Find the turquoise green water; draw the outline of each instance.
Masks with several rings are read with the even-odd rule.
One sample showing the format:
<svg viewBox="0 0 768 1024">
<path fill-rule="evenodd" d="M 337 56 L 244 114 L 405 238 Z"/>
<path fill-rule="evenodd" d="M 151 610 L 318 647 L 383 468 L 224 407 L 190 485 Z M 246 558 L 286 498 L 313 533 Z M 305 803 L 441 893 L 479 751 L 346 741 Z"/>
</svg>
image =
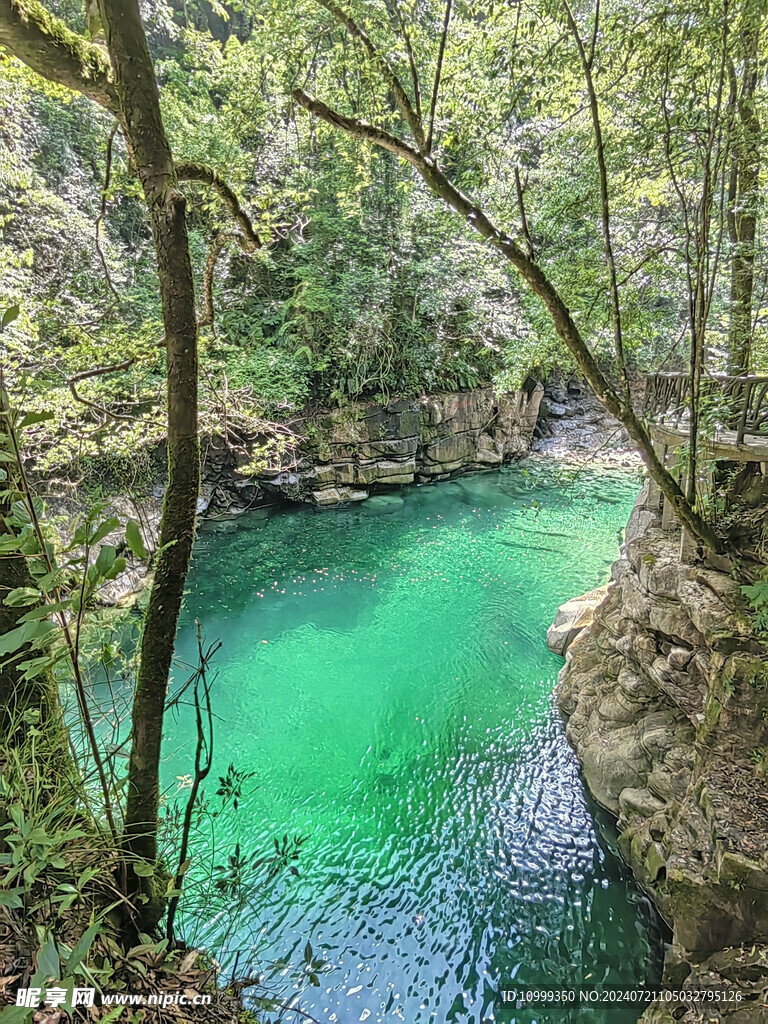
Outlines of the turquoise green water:
<svg viewBox="0 0 768 1024">
<path fill-rule="evenodd" d="M 598 832 L 551 698 L 561 660 L 546 649 L 545 632 L 560 602 L 606 580 L 638 483 L 630 476 L 585 474 L 564 485 L 556 470 L 530 465 L 426 487 L 336 512 L 288 511 L 266 520 L 244 518 L 225 532 L 205 532 L 198 541 L 178 647 L 181 662 L 195 663 L 195 617 L 209 640 L 221 639 L 213 697 L 217 723 L 214 776 L 223 775 L 229 763 L 254 774 L 236 813 L 231 805 L 214 822 L 219 864 L 239 841 L 243 852 L 269 849 L 274 835 L 308 834 L 299 863 L 301 878 L 286 875 L 266 906 L 241 914 L 228 941 L 229 954 L 239 949 L 239 965 L 300 956 L 308 938 L 330 967 L 299 1004 L 321 1022 L 493 1020 L 493 993 L 502 977 L 517 984 L 642 983 L 657 977 L 660 940 L 652 912 Z M 191 749 L 179 746 L 190 711 L 182 709 L 165 742 L 168 787 L 191 769 Z M 502 1018 L 522 1022 L 635 1020 L 639 1012 L 611 1010 L 608 1017 L 588 1009 L 570 1017 L 561 1010 L 523 1011 Z M 226 917 L 208 921 L 201 936 L 215 946 Z"/>
</svg>

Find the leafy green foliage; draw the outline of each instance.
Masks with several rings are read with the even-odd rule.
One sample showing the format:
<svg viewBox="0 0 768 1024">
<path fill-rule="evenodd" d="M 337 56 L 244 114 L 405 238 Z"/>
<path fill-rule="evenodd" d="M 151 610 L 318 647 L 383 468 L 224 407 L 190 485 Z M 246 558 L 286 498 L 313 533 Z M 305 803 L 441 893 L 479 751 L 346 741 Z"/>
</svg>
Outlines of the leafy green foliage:
<svg viewBox="0 0 768 1024">
<path fill-rule="evenodd" d="M 315 0 L 253 0 L 233 8 L 194 2 L 181 8 L 156 0 L 148 20 L 165 118 L 176 154 L 219 167 L 242 198 L 266 246 L 251 257 L 228 245 L 215 266 L 216 329 L 202 340 L 202 424 L 207 431 L 249 408 L 262 417 L 292 416 L 305 402 L 328 403 L 469 388 L 488 382 L 516 388 L 529 371 L 570 367 L 544 310 L 470 231 L 432 200 L 411 169 L 391 154 L 371 150 L 296 112 L 287 96 L 312 63 L 312 90 L 352 114 L 405 134 L 369 62 Z M 127 455 L 162 438 L 163 355 L 151 235 L 119 135 L 96 248 L 95 222 L 101 210 L 108 117 L 7 59 L 0 64 L 0 96 L 12 114 L 0 185 L 3 206 L 0 305 L 15 311 L 5 328 L 9 382 L 30 409 L 54 413 L 26 441 L 41 470 Z M 523 9 L 471 2 L 454 9 L 434 127 L 439 158 L 458 185 L 480 200 L 502 226 L 524 241 L 515 174 L 519 178 L 532 245 L 600 359 L 611 360 L 613 343 L 593 138 L 578 57 L 561 9 L 541 2 Z M 637 10 L 618 1 L 600 12 L 595 74 L 605 132 L 614 240 L 623 301 L 625 349 L 639 369 L 684 366 L 687 309 L 680 195 L 695 196 L 703 151 L 691 142 L 705 113 L 712 113 L 720 14 L 654 1 Z M 427 108 L 443 10 L 441 2 L 400 0 Z M 219 198 L 203 186 L 187 184 L 193 261 L 199 278 L 216 234 L 232 226 Z M 349 1 L 346 6 L 369 31 L 411 92 L 410 70 L 391 4 Z M 727 328 L 727 262 L 712 302 L 708 343 L 716 366 Z M 128 368 L 81 380 L 74 396 L 69 383 L 80 372 L 130 361 Z M 765 310 L 757 309 L 755 356 L 762 360 Z M 63 3 L 61 13 L 81 28 L 80 9 Z M 765 280 L 764 249 L 758 240 L 758 279 Z M 591 32 L 590 13 L 578 13 L 582 31 Z M 128 418 L 109 420 L 105 408 Z"/>
<path fill-rule="evenodd" d="M 255 3 L 226 21 L 203 5 L 187 5 L 184 16 L 160 1 L 149 19 L 165 117 L 176 153 L 220 167 L 241 196 L 267 246 L 250 259 L 232 245 L 221 256 L 215 273 L 216 333 L 202 343 L 202 422 L 213 431 L 228 414 L 226 400 L 269 417 L 290 414 L 307 401 L 325 403 L 468 388 L 494 379 L 512 387 L 535 364 L 562 360 L 562 354 L 529 318 L 533 312 L 506 272 L 468 230 L 458 233 L 448 211 L 437 210 L 409 170 L 388 154 L 368 152 L 290 110 L 285 97 L 319 29 L 318 88 L 335 88 L 338 58 L 349 59 L 361 101 L 373 93 L 367 70 L 338 34 L 322 35 L 325 17 L 315 5 Z M 8 127 L 14 139 L 0 183 L 5 209 L 0 305 L 20 306 L 19 316 L 7 325 L 8 382 L 29 409 L 53 412 L 53 417 L 25 439 L 40 471 L 66 466 L 81 471 L 92 460 L 127 455 L 162 438 L 163 356 L 151 237 L 121 139 L 116 137 L 97 249 L 95 228 L 104 181 L 108 117 L 82 100 L 42 82 L 12 59 L 0 63 L 0 94 L 13 115 Z M 212 239 L 231 222 L 219 199 L 199 185 L 188 185 L 193 260 L 200 276 Z M 129 368 L 78 381 L 75 396 L 69 382 L 80 373 L 131 360 Z M 482 173 L 483 155 L 474 148 L 463 175 Z M 79 27 L 82 12 L 65 4 L 61 12 Z M 127 418 L 112 420 L 99 410 L 111 410 Z"/>
<path fill-rule="evenodd" d="M 756 630 L 764 635 L 768 635 L 768 579 L 763 579 L 751 585 L 742 586 L 741 591 L 747 599 L 753 614 L 753 621 Z"/>
<path fill-rule="evenodd" d="M 0 554 L 21 553 L 26 557 L 33 585 L 15 588 L 7 592 L 2 602 L 9 608 L 29 608 L 18 617 L 18 626 L 0 637 L 0 667 L 12 662 L 24 680 L 30 680 L 54 669 L 71 655 L 71 646 L 63 626 L 72 616 L 76 623 L 102 586 L 122 573 L 126 566 L 125 558 L 118 556 L 115 545 L 100 542 L 121 527 L 115 518 L 100 520 L 96 511 L 92 512 L 74 532 L 69 542 L 55 553 L 54 535 L 50 530 L 48 539 L 41 533 L 42 503 L 34 498 L 32 509 L 22 497 L 12 502 L 4 520 L 6 530 L 0 539 Z"/>
<path fill-rule="evenodd" d="M 230 763 L 226 775 L 219 777 L 219 787 L 215 794 L 222 798 L 222 810 L 231 800 L 235 812 L 238 808 L 238 802 L 242 797 L 244 785 L 255 773 L 246 773 L 236 768 L 234 764 Z"/>
<path fill-rule="evenodd" d="M 251 392 L 254 402 L 269 415 L 279 417 L 281 413 L 302 407 L 309 396 L 310 390 L 310 377 L 309 366 L 294 354 L 281 349 L 259 347 L 244 351 L 238 349 L 227 357 L 224 369 L 230 388 L 247 389 Z"/>
</svg>

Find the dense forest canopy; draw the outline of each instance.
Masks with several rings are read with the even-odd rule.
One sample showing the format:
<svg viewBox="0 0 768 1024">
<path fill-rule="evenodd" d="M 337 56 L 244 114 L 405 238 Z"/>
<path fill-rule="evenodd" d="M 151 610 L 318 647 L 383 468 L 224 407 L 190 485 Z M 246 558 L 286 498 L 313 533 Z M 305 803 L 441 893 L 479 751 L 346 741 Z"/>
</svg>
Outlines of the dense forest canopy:
<svg viewBox="0 0 768 1024">
<path fill-rule="evenodd" d="M 251 3 L 233 9 L 205 4 L 150 4 L 144 12 L 159 82 L 163 114 L 176 160 L 190 158 L 222 171 L 249 213 L 263 244 L 250 253 L 237 244 L 225 204 L 209 186 L 188 184 L 190 240 L 202 316 L 204 267 L 211 258 L 214 319 L 201 333 L 203 411 L 213 429 L 225 400 L 279 419 L 305 404 L 466 388 L 490 381 L 515 386 L 532 370 L 572 366 L 540 304 L 488 247 L 426 190 L 411 167 L 389 152 L 359 144 L 320 120 L 304 116 L 290 92 L 300 87 L 351 115 L 402 133 L 402 117 L 361 43 L 319 3 Z M 20 306 L 20 316 L 5 332 L 10 381 L 32 408 L 53 407 L 57 417 L 36 438 L 43 466 L 57 466 L 161 436 L 162 336 L 150 233 L 120 132 L 113 139 L 111 118 L 86 98 L 45 81 L 7 54 L 3 58 L 3 253 L 0 304 Z M 688 275 L 702 243 L 714 281 L 706 330 L 711 370 L 728 367 L 733 315 L 731 275 L 740 247 L 729 222 L 746 210 L 757 214 L 760 191 L 738 176 L 744 152 L 759 166 L 761 82 L 751 82 L 749 21 L 763 15 L 755 2 L 735 7 L 613 4 L 573 12 L 591 56 L 604 140 L 614 250 L 627 359 L 639 369 L 682 368 L 687 361 Z M 588 98 L 578 49 L 561 4 L 458 5 L 450 12 L 437 95 L 432 88 L 441 45 L 444 4 L 363 4 L 355 14 L 410 89 L 412 57 L 424 120 L 431 120 L 435 151 L 453 181 L 536 254 L 600 358 L 610 358 L 614 341 L 611 297 L 602 233 L 599 171 Z M 765 269 L 759 215 L 749 320 L 752 370 L 763 368 Z M 98 413 L 74 395 L 127 417 L 96 433 L 86 422 Z M 77 30 L 86 31 L 80 4 L 51 7 Z M 703 239 L 699 213 L 705 174 L 710 174 L 707 239 Z M 129 368 L 77 382 L 78 373 L 125 362 Z M 742 107 L 752 103 L 757 127 L 748 127 Z"/>
</svg>

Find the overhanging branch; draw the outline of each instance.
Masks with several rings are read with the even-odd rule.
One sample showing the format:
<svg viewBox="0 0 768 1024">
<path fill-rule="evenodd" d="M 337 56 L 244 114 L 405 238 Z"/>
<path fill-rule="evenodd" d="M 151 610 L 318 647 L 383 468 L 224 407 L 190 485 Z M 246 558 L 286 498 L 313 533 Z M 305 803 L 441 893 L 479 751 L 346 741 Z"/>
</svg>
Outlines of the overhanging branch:
<svg viewBox="0 0 768 1024">
<path fill-rule="evenodd" d="M 612 239 L 608 185 L 608 176 L 598 99 L 592 72 L 599 24 L 599 2 L 597 7 L 590 52 L 588 56 L 576 21 L 567 0 L 563 0 L 566 19 L 578 51 L 588 94 L 599 173 L 602 229 L 605 255 L 608 267 L 616 358 L 623 382 L 626 403 L 631 406 L 631 392 L 627 371 L 623 340 L 622 321 L 618 279 Z"/>
<path fill-rule="evenodd" d="M 669 499 L 680 519 L 694 535 L 714 551 L 723 551 L 723 543 L 688 500 L 655 451 L 647 426 L 634 411 L 630 403 L 622 400 L 601 371 L 557 289 L 539 265 L 531 259 L 516 241 L 496 227 L 487 215 L 450 181 L 438 166 L 433 158 L 418 152 L 402 140 L 363 121 L 345 116 L 300 89 L 295 89 L 292 94 L 295 100 L 307 110 L 350 135 L 393 152 L 413 165 L 435 194 L 447 202 L 476 232 L 501 253 L 516 268 L 531 290 L 546 307 L 558 335 L 571 353 L 593 391 L 611 414 L 623 423 L 640 452 L 643 460 L 665 496 Z"/>
<path fill-rule="evenodd" d="M 117 113 L 118 105 L 111 74 L 111 66 L 106 50 L 74 32 L 36 0 L 0 0 L 0 45 L 43 77 L 85 95 L 113 113 Z"/>
<path fill-rule="evenodd" d="M 408 58 L 414 92 L 415 108 L 420 124 L 422 117 L 420 84 L 410 37 L 398 0 L 388 0 L 391 7 L 391 11 L 396 21 L 403 40 Z"/>
<path fill-rule="evenodd" d="M 203 316 L 199 322 L 199 326 L 209 326 L 215 334 L 215 314 L 213 294 L 213 282 L 216 265 L 223 249 L 229 241 L 236 241 L 241 250 L 249 255 L 262 245 L 261 240 L 235 192 L 214 169 L 206 165 L 188 161 L 182 161 L 175 164 L 178 181 L 197 181 L 208 185 L 216 191 L 224 203 L 237 226 L 237 230 L 220 232 L 212 243 L 203 273 Z"/>
<path fill-rule="evenodd" d="M 424 155 L 400 138 L 363 120 L 343 115 L 303 90 L 297 88 L 292 91 L 293 98 L 306 110 L 349 135 L 389 151 L 403 158 L 418 168 L 425 160 Z"/>
<path fill-rule="evenodd" d="M 429 125 L 426 143 L 426 152 L 431 153 L 433 144 L 434 126 L 444 57 L 452 6 L 452 0 L 446 0 L 446 4 L 443 27 L 439 47 L 433 89 L 430 107 Z"/>
<path fill-rule="evenodd" d="M 223 231 L 213 240 L 206 262 L 203 275 L 203 316 L 198 323 L 198 327 L 209 326 L 215 335 L 215 312 L 213 290 L 213 284 L 215 271 L 218 260 L 225 246 L 232 240 L 237 241 L 242 247 L 243 239 L 242 233 L 238 231 Z"/>
<path fill-rule="evenodd" d="M 175 162 L 175 169 L 179 181 L 197 181 L 211 186 L 218 194 L 242 232 L 242 236 L 238 236 L 238 240 L 241 247 L 245 252 L 251 252 L 255 249 L 261 247 L 261 241 L 249 217 L 243 208 L 236 194 L 214 169 L 206 165 L 189 161 Z"/>
<path fill-rule="evenodd" d="M 389 62 L 362 28 L 341 8 L 330 0 L 317 0 L 333 17 L 346 28 L 349 33 L 363 44 L 372 62 L 378 69 L 391 92 L 398 108 L 408 124 L 419 151 L 425 152 L 425 138 L 420 116 L 414 108 L 402 83 Z M 412 60 L 412 56 L 409 52 L 413 76 L 415 76 L 415 70 Z M 415 101 L 420 104 L 418 93 Z"/>
</svg>

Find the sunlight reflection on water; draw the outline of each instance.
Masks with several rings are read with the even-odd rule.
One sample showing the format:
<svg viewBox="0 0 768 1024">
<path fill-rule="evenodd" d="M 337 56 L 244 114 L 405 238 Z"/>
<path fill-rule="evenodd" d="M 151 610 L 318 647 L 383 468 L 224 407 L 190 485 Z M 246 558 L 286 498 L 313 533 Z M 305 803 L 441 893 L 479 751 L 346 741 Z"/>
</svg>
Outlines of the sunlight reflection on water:
<svg viewBox="0 0 768 1024">
<path fill-rule="evenodd" d="M 229 949 L 242 948 L 240 966 L 258 958 L 300 957 L 307 938 L 332 968 L 300 1004 L 321 1021 L 490 1021 L 494 992 L 501 977 L 525 985 L 644 982 L 658 977 L 661 942 L 653 912 L 597 831 L 550 695 L 562 661 L 547 650 L 544 635 L 560 602 L 606 581 L 638 483 L 631 475 L 583 473 L 573 482 L 561 466 L 516 466 L 503 471 L 420 488 L 337 512 L 284 511 L 266 521 L 244 518 L 222 532 L 204 531 L 198 543 L 178 646 L 179 658 L 195 662 L 193 618 L 200 618 L 208 639 L 222 639 L 214 701 L 218 721 L 214 775 L 224 774 L 229 763 L 255 774 L 256 789 L 215 821 L 217 848 L 268 849 L 274 835 L 306 833 L 300 879 L 291 878 L 260 920 L 240 921 Z M 177 748 L 187 720 L 183 711 L 164 749 L 176 750 L 166 768 L 168 781 L 189 771 L 191 751 Z M 570 1019 L 561 1011 L 523 1011 L 500 1019 L 542 1024 Z M 607 1017 L 589 1009 L 571 1019 L 618 1024 L 639 1016 L 614 1010 Z M 216 945 L 217 920 L 203 938 Z"/>
</svg>

